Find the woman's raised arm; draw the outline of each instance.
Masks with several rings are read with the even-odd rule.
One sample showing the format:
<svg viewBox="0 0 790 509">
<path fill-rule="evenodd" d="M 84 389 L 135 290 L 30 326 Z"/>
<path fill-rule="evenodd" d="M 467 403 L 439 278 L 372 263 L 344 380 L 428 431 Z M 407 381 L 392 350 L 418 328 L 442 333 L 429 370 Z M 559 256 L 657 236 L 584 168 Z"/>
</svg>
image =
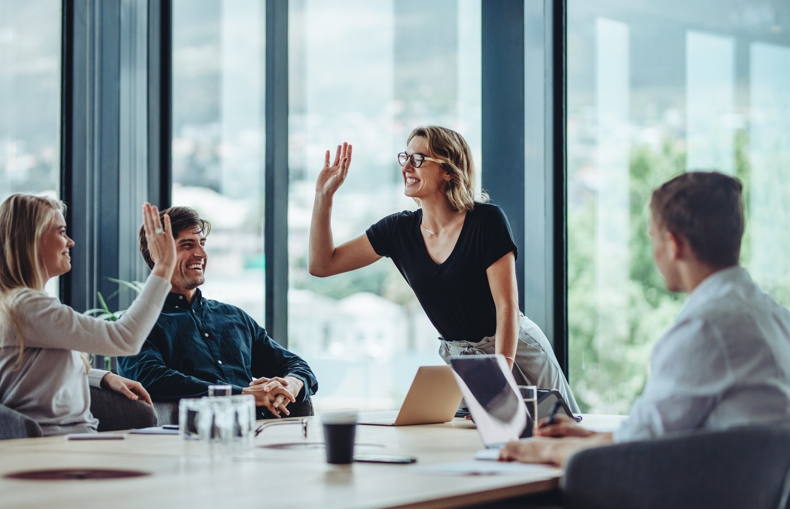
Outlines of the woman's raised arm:
<svg viewBox="0 0 790 509">
<path fill-rule="evenodd" d="M 352 146 L 344 142 L 343 146 L 338 146 L 334 162 L 330 165 L 330 151 L 326 151 L 324 168 L 320 172 L 316 185 L 316 193 L 310 231 L 308 268 L 311 275 L 325 277 L 357 269 L 369 265 L 381 258 L 374 250 L 365 234 L 335 248 L 331 228 L 331 213 L 334 194 L 345 180 L 351 162 Z"/>
</svg>

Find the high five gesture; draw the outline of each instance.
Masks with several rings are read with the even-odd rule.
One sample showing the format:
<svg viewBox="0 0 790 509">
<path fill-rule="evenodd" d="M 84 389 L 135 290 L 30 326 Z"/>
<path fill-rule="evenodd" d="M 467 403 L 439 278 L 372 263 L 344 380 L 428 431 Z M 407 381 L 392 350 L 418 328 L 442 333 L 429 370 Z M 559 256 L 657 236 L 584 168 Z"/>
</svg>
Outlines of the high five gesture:
<svg viewBox="0 0 790 509">
<path fill-rule="evenodd" d="M 332 196 L 342 184 L 347 177 L 352 155 L 352 146 L 345 142 L 341 145 L 338 145 L 334 161 L 330 166 L 330 151 L 326 150 L 324 166 L 319 175 L 316 185 L 316 193 L 328 196 Z"/>
</svg>

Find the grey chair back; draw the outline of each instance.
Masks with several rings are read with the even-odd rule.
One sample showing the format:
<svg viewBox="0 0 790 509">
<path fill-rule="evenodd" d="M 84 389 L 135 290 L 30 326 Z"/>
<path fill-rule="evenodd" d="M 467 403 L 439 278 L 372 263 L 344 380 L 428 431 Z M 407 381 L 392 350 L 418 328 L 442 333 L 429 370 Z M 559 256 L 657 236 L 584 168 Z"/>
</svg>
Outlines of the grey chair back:
<svg viewBox="0 0 790 509">
<path fill-rule="evenodd" d="M 666 509 L 706 508 L 729 509 L 785 509 L 790 488 L 790 424 L 745 426 L 721 431 L 709 431 L 670 436 L 653 440 L 619 444 L 582 451 L 571 457 L 567 465 L 563 486 L 564 505 L 570 509 Z"/>
<path fill-rule="evenodd" d="M 91 404 L 90 411 L 99 421 L 98 431 L 113 431 L 151 427 L 157 425 L 157 418 L 153 406 L 139 400 L 133 401 L 121 394 L 113 391 L 90 387 Z"/>
<path fill-rule="evenodd" d="M 153 407 L 141 401 L 132 401 L 117 392 L 90 387 L 91 402 L 90 409 L 93 416 L 99 419 L 98 431 L 114 431 L 156 426 L 157 420 Z M 42 429 L 34 419 L 0 404 L 0 440 L 9 439 L 37 437 L 43 436 Z"/>
<path fill-rule="evenodd" d="M 0 440 L 23 438 L 39 437 L 43 436 L 42 429 L 36 421 L 29 417 L 1 404 L 0 407 Z"/>
</svg>

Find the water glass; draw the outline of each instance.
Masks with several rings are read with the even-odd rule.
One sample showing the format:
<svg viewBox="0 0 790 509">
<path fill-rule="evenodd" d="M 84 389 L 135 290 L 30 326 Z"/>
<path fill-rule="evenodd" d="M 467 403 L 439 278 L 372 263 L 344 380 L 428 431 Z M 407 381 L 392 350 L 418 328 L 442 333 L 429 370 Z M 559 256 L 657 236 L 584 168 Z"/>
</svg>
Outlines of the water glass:
<svg viewBox="0 0 790 509">
<path fill-rule="evenodd" d="M 231 396 L 232 394 L 232 385 L 208 385 L 208 397 L 212 397 Z"/>
<path fill-rule="evenodd" d="M 527 425 L 521 435 L 521 438 L 534 436 L 537 425 L 537 390 L 536 386 L 518 386 L 519 392 L 526 406 L 528 413 Z"/>
<path fill-rule="evenodd" d="M 252 395 L 237 395 L 236 396 L 206 397 L 199 399 L 182 399 L 179 406 L 179 433 L 182 438 L 196 438 L 207 445 L 209 454 L 230 456 L 238 454 L 251 446 L 254 437 L 255 409 L 255 401 Z"/>
<path fill-rule="evenodd" d="M 196 420 L 198 414 L 203 406 L 203 399 L 188 399 L 184 398 L 179 401 L 179 436 L 183 439 L 198 439 L 199 437 Z"/>
</svg>

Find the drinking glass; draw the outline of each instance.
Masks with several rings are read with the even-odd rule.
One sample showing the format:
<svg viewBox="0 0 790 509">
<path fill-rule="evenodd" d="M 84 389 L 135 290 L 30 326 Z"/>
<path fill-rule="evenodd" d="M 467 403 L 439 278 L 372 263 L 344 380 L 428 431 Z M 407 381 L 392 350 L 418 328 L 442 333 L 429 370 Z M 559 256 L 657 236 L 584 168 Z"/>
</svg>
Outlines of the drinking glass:
<svg viewBox="0 0 790 509">
<path fill-rule="evenodd" d="M 522 438 L 534 436 L 537 425 L 537 390 L 536 386 L 518 386 L 519 391 L 528 411 L 527 425 L 521 436 Z"/>
<path fill-rule="evenodd" d="M 228 385 L 208 385 L 208 397 L 232 396 L 232 386 Z"/>
<path fill-rule="evenodd" d="M 188 399 L 184 398 L 179 401 L 179 436 L 183 439 L 198 439 L 199 437 L 196 419 L 201 410 L 204 405 L 203 399 Z"/>
<path fill-rule="evenodd" d="M 204 453 L 208 452 L 209 456 L 232 456 L 237 455 L 250 448 L 254 437 L 255 409 L 255 401 L 252 395 L 236 395 L 219 397 L 206 397 L 199 399 L 182 399 L 179 405 L 179 433 L 182 438 L 188 438 L 199 439 L 201 443 L 205 444 Z"/>
</svg>

